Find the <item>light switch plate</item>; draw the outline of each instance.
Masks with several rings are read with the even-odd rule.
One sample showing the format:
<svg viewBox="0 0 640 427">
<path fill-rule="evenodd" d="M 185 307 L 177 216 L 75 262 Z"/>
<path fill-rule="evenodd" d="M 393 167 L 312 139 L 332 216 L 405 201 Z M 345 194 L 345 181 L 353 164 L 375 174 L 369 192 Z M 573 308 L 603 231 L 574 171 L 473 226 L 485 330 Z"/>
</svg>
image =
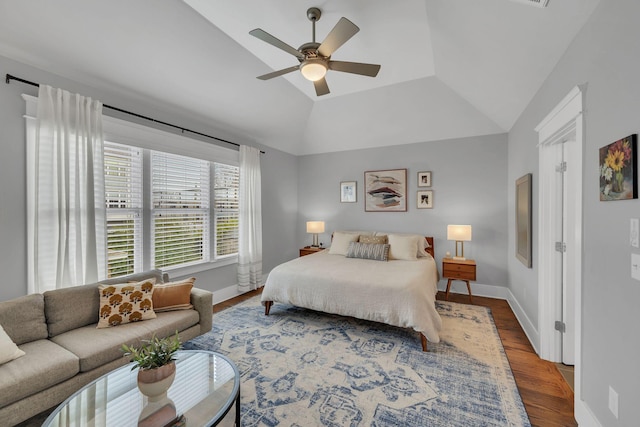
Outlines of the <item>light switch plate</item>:
<svg viewBox="0 0 640 427">
<path fill-rule="evenodd" d="M 640 254 L 631 254 L 631 276 L 632 278 L 640 281 Z"/>
<path fill-rule="evenodd" d="M 636 248 L 640 248 L 640 219 L 636 218 L 631 218 L 630 221 L 630 244 L 631 246 Z"/>
</svg>

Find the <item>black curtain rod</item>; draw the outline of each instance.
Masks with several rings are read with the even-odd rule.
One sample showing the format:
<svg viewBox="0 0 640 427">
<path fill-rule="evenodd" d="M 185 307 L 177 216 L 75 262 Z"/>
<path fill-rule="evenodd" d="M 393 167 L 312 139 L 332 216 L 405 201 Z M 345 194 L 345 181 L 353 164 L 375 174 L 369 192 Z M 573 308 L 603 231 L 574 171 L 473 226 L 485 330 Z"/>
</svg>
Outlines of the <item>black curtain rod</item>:
<svg viewBox="0 0 640 427">
<path fill-rule="evenodd" d="M 180 130 L 184 133 L 185 131 L 194 134 L 213 139 L 225 143 L 240 147 L 240 144 L 239 144 L 213 136 L 196 131 L 191 130 L 146 116 L 108 105 L 103 104 L 103 107 L 109 109 L 133 116 Z M 31 86 L 40 87 L 39 83 L 29 81 L 6 73 L 6 84 L 10 84 L 10 80 L 14 80 Z M 264 150 L 259 153 L 265 154 Z"/>
</svg>

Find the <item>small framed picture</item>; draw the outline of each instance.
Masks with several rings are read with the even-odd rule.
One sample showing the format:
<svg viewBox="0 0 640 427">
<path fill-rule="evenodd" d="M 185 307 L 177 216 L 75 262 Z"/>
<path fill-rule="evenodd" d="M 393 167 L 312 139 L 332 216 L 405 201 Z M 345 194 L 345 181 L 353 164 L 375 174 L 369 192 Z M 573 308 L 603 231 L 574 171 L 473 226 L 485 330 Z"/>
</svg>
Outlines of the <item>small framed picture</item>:
<svg viewBox="0 0 640 427">
<path fill-rule="evenodd" d="M 340 183 L 340 199 L 341 203 L 355 203 L 357 200 L 357 181 L 345 181 Z"/>
<path fill-rule="evenodd" d="M 425 171 L 423 172 L 418 172 L 418 187 L 431 187 L 431 171 Z"/>
<path fill-rule="evenodd" d="M 417 192 L 417 209 L 429 209 L 433 208 L 433 190 L 421 190 Z"/>
</svg>

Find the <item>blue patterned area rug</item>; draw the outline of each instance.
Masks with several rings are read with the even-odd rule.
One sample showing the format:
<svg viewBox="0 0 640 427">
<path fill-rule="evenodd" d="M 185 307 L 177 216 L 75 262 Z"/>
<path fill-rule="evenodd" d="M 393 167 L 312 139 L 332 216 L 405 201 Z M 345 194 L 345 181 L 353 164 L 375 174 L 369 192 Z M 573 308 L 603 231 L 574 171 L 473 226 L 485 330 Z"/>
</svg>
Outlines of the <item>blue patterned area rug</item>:
<svg viewBox="0 0 640 427">
<path fill-rule="evenodd" d="M 530 424 L 490 312 L 488 308 L 438 301 L 437 308 L 444 321 L 440 344 L 429 343 L 429 352 L 422 352 L 419 334 L 413 331 L 361 320 L 327 314 L 276 303 L 266 317 L 258 296 L 214 315 L 212 331 L 186 343 L 184 348 L 212 350 L 224 354 L 234 361 L 241 373 L 241 404 L 242 426 L 275 426 L 298 427 L 323 426 L 411 426 L 526 426 Z"/>
</svg>

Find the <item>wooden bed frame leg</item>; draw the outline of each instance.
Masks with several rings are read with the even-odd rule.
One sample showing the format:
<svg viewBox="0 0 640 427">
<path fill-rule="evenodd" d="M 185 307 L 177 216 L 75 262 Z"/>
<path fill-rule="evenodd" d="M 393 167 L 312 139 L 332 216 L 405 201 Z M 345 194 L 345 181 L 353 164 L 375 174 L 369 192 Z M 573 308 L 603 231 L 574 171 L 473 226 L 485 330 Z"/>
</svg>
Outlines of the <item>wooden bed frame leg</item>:
<svg viewBox="0 0 640 427">
<path fill-rule="evenodd" d="M 273 301 L 265 301 L 265 315 L 269 315 L 270 309 L 273 304 Z"/>
<path fill-rule="evenodd" d="M 428 352 L 427 345 L 427 340 L 424 334 L 422 333 L 420 333 L 421 338 L 422 348 L 423 352 Z"/>
</svg>

